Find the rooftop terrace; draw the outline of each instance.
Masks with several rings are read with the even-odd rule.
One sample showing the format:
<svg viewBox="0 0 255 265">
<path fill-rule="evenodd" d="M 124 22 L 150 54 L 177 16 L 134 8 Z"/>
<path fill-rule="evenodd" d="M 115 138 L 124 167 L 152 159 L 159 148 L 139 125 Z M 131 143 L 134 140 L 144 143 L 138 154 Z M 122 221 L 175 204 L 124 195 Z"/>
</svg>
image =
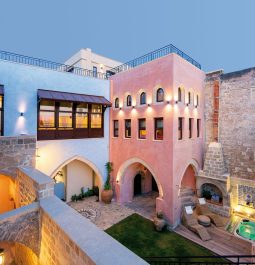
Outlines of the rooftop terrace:
<svg viewBox="0 0 255 265">
<path fill-rule="evenodd" d="M 184 59 L 192 64 L 196 67 L 200 69 L 201 69 L 201 65 L 196 61 L 188 55 L 170 43 L 169 45 L 163 47 L 146 54 L 135 59 L 125 63 L 117 67 L 113 68 L 110 71 L 111 76 L 112 75 L 129 70 L 130 69 L 149 62 L 157 59 L 172 53 L 174 53 L 180 56 Z"/>
<path fill-rule="evenodd" d="M 0 51 L 0 60 L 9 61 L 22 64 L 34 66 L 56 71 L 70 73 L 82 76 L 84 76 L 101 79 L 107 79 L 107 77 L 105 73 L 94 72 L 91 70 L 81 68 L 68 65 L 60 63 L 50 61 L 33 57 L 31 57 L 14 53 L 4 51 Z"/>
</svg>

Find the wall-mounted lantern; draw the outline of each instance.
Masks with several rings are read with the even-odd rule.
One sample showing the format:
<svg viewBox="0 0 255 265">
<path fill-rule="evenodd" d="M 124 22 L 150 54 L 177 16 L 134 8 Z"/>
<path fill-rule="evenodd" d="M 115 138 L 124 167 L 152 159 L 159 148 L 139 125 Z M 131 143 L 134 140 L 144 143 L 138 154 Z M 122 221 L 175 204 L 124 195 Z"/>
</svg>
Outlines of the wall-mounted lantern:
<svg viewBox="0 0 255 265">
<path fill-rule="evenodd" d="M 24 112 L 20 112 L 20 116 L 23 117 L 24 116 Z"/>
<path fill-rule="evenodd" d="M 178 104 L 178 101 L 176 99 L 175 104 Z"/>
<path fill-rule="evenodd" d="M 170 100 L 165 101 L 168 103 L 166 104 L 170 104 Z"/>
<path fill-rule="evenodd" d="M 152 104 L 147 104 L 148 107 L 152 106 L 150 105 Z"/>
</svg>

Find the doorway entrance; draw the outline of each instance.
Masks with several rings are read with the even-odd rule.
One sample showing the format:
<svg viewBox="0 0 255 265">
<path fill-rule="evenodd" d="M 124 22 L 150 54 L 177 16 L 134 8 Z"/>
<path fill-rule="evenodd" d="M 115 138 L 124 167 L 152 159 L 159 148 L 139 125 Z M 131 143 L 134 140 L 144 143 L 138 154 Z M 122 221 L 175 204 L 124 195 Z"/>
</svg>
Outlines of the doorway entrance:
<svg viewBox="0 0 255 265">
<path fill-rule="evenodd" d="M 141 174 L 137 174 L 134 179 L 134 196 L 140 195 L 142 192 L 142 188 L 141 186 L 142 182 L 142 178 Z"/>
</svg>

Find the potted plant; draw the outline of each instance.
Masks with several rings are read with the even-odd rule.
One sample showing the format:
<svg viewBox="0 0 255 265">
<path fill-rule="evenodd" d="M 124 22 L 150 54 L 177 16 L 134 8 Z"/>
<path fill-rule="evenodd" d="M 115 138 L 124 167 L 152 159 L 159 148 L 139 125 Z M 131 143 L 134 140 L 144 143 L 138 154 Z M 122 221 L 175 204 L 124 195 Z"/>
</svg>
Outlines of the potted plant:
<svg viewBox="0 0 255 265">
<path fill-rule="evenodd" d="M 107 172 L 107 177 L 106 182 L 105 182 L 103 191 L 101 193 L 101 198 L 104 203 L 111 203 L 111 201 L 113 197 L 113 193 L 112 188 L 110 182 L 110 175 L 113 170 L 112 165 L 113 167 L 113 163 L 111 162 L 107 162 L 105 165 Z"/>
</svg>

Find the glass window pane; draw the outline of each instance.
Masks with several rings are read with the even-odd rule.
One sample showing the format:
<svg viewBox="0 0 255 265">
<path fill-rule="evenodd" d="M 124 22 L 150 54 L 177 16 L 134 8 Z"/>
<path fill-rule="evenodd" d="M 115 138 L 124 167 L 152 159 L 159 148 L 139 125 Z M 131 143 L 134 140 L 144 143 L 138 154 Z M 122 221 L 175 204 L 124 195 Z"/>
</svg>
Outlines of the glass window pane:
<svg viewBox="0 0 255 265">
<path fill-rule="evenodd" d="M 98 105 L 92 104 L 92 112 L 95 113 L 102 113 L 102 105 Z"/>
<path fill-rule="evenodd" d="M 42 100 L 40 103 L 40 110 L 50 110 L 54 111 L 55 109 L 55 103 L 54 101 L 50 101 Z"/>
<path fill-rule="evenodd" d="M 72 106 L 73 104 L 69 102 L 60 102 L 59 110 L 62 111 L 72 111 Z"/>
<path fill-rule="evenodd" d="M 55 126 L 55 114 L 56 113 L 52 112 L 41 111 L 39 115 L 40 116 L 39 119 L 39 127 L 51 128 Z"/>
<path fill-rule="evenodd" d="M 100 114 L 91 114 L 91 128 L 102 128 L 102 115 Z"/>
<path fill-rule="evenodd" d="M 76 108 L 76 111 L 79 112 L 88 112 L 88 104 L 84 103 L 80 104 L 78 104 Z"/>
<path fill-rule="evenodd" d="M 76 128 L 88 128 L 88 114 L 86 113 L 77 113 L 76 116 Z"/>
<path fill-rule="evenodd" d="M 59 112 L 59 127 L 66 128 L 72 128 L 72 113 Z"/>
<path fill-rule="evenodd" d="M 156 127 L 159 128 L 163 128 L 163 119 L 157 119 L 156 122 Z"/>
</svg>

